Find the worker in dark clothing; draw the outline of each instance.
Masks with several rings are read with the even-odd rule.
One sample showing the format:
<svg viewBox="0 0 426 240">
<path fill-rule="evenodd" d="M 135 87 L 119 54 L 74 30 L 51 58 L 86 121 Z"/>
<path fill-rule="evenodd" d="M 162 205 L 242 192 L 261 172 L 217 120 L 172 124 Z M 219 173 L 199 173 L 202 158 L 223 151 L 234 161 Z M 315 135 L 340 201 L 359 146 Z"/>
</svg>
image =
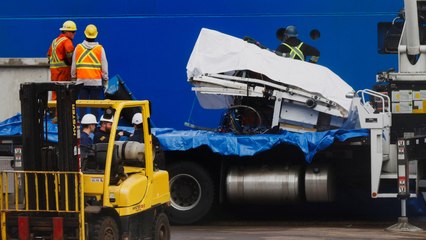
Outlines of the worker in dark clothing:
<svg viewBox="0 0 426 240">
<path fill-rule="evenodd" d="M 85 115 L 84 115 L 81 121 L 82 127 L 82 129 L 80 137 L 80 148 L 82 163 L 82 169 L 85 170 L 88 165 L 89 161 L 89 156 L 91 152 L 93 142 L 91 136 L 90 138 L 90 134 L 94 132 L 96 128 L 97 122 L 96 117 L 92 114 L 87 114 Z"/>
<path fill-rule="evenodd" d="M 94 132 L 98 123 L 96 119 L 95 115 L 91 114 L 88 114 L 84 115 L 81 121 L 82 126 L 82 130 L 80 140 L 80 145 L 82 145 L 89 146 L 93 144 L 93 140 L 91 139 L 90 134 Z"/>
<path fill-rule="evenodd" d="M 284 29 L 282 28 L 278 29 L 276 34 L 278 39 L 282 42 L 277 48 L 276 51 L 279 55 L 283 54 L 283 56 L 288 57 L 294 59 L 302 60 L 306 60 L 309 55 L 310 57 L 308 61 L 312 63 L 317 63 L 319 59 L 320 55 L 319 50 L 303 42 L 298 38 L 298 34 L 297 30 L 295 26 L 289 26 Z"/>
<path fill-rule="evenodd" d="M 95 131 L 94 136 L 93 142 L 94 144 L 99 143 L 108 143 L 109 141 L 110 133 L 113 121 L 113 117 L 109 118 L 105 118 L 103 114 L 100 119 L 100 127 Z M 121 136 L 127 136 L 131 135 L 127 132 L 123 131 L 118 131 L 115 140 L 119 140 Z"/>
<path fill-rule="evenodd" d="M 140 113 L 136 113 L 132 118 L 132 123 L 134 127 L 134 133 L 129 137 L 129 141 L 136 141 L 142 143 L 144 142 L 143 129 L 142 130 L 143 126 L 142 114 Z"/>
<path fill-rule="evenodd" d="M 87 114 L 85 115 L 84 115 L 81 121 L 82 127 L 80 138 L 81 155 L 82 159 L 84 159 L 88 156 L 90 148 L 93 143 L 93 141 L 91 137 L 90 138 L 90 134 L 94 132 L 98 123 L 94 114 Z"/>
<path fill-rule="evenodd" d="M 108 143 L 111 129 L 113 121 L 113 117 L 109 118 L 105 118 L 103 114 L 100 119 L 100 127 L 95 131 L 94 136 L 93 142 L 96 144 L 97 143 Z"/>
<path fill-rule="evenodd" d="M 134 141 L 142 143 L 144 143 L 143 129 L 143 125 L 142 114 L 140 113 L 135 113 L 133 117 L 132 118 L 132 123 L 134 127 L 134 133 L 129 137 L 129 141 Z M 161 148 L 160 143 L 157 137 L 153 135 L 152 136 L 152 141 L 155 154 L 155 157 L 154 162 L 155 166 L 161 169 L 165 169 L 165 156 L 163 151 Z"/>
</svg>

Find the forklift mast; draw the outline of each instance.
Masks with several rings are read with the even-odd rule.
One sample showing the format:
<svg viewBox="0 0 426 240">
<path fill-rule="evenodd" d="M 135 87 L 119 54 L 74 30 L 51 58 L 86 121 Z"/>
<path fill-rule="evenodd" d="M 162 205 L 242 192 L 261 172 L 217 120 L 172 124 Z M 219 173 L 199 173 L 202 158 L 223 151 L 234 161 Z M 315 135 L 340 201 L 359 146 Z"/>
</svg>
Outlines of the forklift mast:
<svg viewBox="0 0 426 240">
<path fill-rule="evenodd" d="M 78 139 L 79 131 L 77 123 L 76 102 L 81 84 L 70 83 L 64 84 L 52 82 L 47 82 L 43 83 L 27 83 L 21 84 L 20 93 L 22 121 L 23 159 L 23 168 L 27 171 L 78 171 L 80 167 L 80 163 L 78 151 Z M 58 134 L 58 143 L 55 149 L 47 142 L 48 131 L 47 127 L 48 99 L 48 95 L 49 91 L 55 91 L 57 95 L 57 103 L 56 107 Z"/>
</svg>

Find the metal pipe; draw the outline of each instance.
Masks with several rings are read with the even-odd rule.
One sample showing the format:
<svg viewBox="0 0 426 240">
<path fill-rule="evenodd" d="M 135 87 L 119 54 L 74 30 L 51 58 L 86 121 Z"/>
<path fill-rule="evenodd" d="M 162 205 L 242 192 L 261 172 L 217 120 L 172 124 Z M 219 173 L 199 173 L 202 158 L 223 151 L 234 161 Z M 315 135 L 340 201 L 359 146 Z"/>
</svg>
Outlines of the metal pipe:
<svg viewBox="0 0 426 240">
<path fill-rule="evenodd" d="M 401 202 L 401 217 L 406 217 L 406 199 L 402 199 Z"/>
<path fill-rule="evenodd" d="M 420 45 L 419 32 L 418 19 L 417 4 L 417 0 L 404 0 L 405 10 L 405 24 L 407 44 L 407 53 L 410 55 L 416 55 L 420 53 Z"/>
</svg>

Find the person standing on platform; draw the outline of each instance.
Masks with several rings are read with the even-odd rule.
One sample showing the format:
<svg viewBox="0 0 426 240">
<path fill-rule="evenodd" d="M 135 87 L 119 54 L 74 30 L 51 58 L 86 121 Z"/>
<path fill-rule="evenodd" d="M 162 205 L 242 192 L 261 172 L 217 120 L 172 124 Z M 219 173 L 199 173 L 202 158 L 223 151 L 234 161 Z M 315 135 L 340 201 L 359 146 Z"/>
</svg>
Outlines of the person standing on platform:
<svg viewBox="0 0 426 240">
<path fill-rule="evenodd" d="M 56 38 L 52 42 L 48 50 L 47 55 L 48 58 L 51 76 L 51 81 L 59 82 L 71 80 L 71 73 L 72 57 L 74 49 L 73 40 L 75 36 L 77 29 L 76 25 L 73 21 L 69 20 L 64 22 L 62 27 L 60 28 L 61 34 Z M 53 90 L 51 100 L 56 100 L 56 94 Z M 56 112 L 51 122 L 56 123 L 57 121 Z"/>
<path fill-rule="evenodd" d="M 98 100 L 103 98 L 103 89 L 108 87 L 108 64 L 105 51 L 102 45 L 99 44 L 96 40 L 98 33 L 97 27 L 93 24 L 89 24 L 84 31 L 86 38 L 82 43 L 77 45 L 72 60 L 71 73 L 71 77 L 79 82 L 84 84 L 83 88 L 80 90 L 79 99 L 83 99 Z M 86 115 L 87 109 L 85 108 L 80 108 L 80 115 Z M 97 118 L 99 115 L 99 109 L 95 109 L 93 113 Z"/>
</svg>

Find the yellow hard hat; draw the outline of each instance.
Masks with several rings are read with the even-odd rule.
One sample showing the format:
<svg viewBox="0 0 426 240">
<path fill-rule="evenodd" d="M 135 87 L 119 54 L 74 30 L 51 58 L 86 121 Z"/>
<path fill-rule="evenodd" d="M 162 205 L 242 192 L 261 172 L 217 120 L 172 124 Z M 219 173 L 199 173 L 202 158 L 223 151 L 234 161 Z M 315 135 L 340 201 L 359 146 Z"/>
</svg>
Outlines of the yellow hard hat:
<svg viewBox="0 0 426 240">
<path fill-rule="evenodd" d="M 94 39 L 96 38 L 98 34 L 97 27 L 95 25 L 91 24 L 88 24 L 84 32 L 85 36 L 90 39 Z"/>
<path fill-rule="evenodd" d="M 58 29 L 61 31 L 76 31 L 77 29 L 76 25 L 73 21 L 69 20 L 67 22 L 66 20 L 63 24 L 62 28 Z"/>
</svg>

